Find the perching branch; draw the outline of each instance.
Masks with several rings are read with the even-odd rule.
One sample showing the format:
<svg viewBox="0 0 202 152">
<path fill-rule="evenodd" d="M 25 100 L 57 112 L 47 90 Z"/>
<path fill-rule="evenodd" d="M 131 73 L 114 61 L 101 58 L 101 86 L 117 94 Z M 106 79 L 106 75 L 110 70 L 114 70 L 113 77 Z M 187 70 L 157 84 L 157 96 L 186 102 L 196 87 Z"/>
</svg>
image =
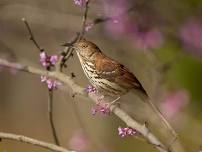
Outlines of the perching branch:
<svg viewBox="0 0 202 152">
<path fill-rule="evenodd" d="M 87 94 L 82 87 L 75 83 L 72 79 L 72 78 L 60 72 L 56 71 L 50 72 L 51 71 L 42 70 L 30 66 L 22 65 L 18 63 L 12 63 L 6 60 L 2 59 L 0 59 L 0 65 L 10 68 L 12 68 L 26 72 L 38 75 L 44 75 L 58 80 L 62 82 L 71 88 L 74 94 L 80 95 L 85 97 L 89 97 L 93 101 L 96 103 L 97 103 L 97 97 L 94 95 L 96 94 Z M 170 152 L 170 150 L 168 150 L 164 144 L 162 144 L 156 136 L 150 132 L 148 128 L 143 124 L 138 123 L 137 121 L 132 118 L 124 111 L 120 108 L 115 105 L 112 105 L 110 109 L 113 113 L 123 121 L 130 127 L 136 130 L 152 145 L 161 152 Z M 173 145 L 170 147 L 174 149 Z"/>
<path fill-rule="evenodd" d="M 10 133 L 6 133 L 0 132 L 0 139 L 13 140 L 19 142 L 25 143 L 38 146 L 52 151 L 57 152 L 74 152 L 76 151 L 71 151 L 59 146 L 57 146 L 53 144 L 45 142 L 35 139 L 21 135 L 12 134 Z"/>
</svg>

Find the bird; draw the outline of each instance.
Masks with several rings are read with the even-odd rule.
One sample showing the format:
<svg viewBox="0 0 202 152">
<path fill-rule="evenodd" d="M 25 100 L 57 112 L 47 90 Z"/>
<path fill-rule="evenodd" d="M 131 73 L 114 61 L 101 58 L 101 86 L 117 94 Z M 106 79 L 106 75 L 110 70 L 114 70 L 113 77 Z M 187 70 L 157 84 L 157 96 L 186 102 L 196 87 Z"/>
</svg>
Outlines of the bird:
<svg viewBox="0 0 202 152">
<path fill-rule="evenodd" d="M 66 46 L 71 47 L 76 50 L 76 52 L 81 64 L 81 66 L 86 76 L 90 82 L 101 94 L 117 98 L 111 102 L 111 104 L 115 103 L 121 96 L 131 91 L 139 95 L 140 98 L 145 102 L 149 104 L 149 105 L 160 118 L 169 129 L 171 130 L 175 137 L 177 136 L 175 131 L 170 125 L 164 117 L 158 108 L 153 104 L 148 95 L 148 94 L 140 82 L 134 74 L 126 67 L 122 64 L 115 60 L 105 55 L 98 46 L 94 43 L 85 39 L 85 38 L 80 39 L 80 40 L 73 44 L 67 43 L 63 45 Z"/>
</svg>

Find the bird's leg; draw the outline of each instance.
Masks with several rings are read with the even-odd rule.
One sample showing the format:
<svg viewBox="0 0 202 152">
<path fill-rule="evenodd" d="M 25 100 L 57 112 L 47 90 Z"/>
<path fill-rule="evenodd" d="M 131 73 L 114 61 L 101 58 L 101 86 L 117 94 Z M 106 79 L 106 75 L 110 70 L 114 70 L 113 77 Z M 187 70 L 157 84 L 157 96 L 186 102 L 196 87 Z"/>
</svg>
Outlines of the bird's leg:
<svg viewBox="0 0 202 152">
<path fill-rule="evenodd" d="M 168 150 L 170 150 L 171 147 L 177 139 L 178 137 L 178 135 L 176 135 L 176 137 L 175 135 L 171 141 L 168 146 Z"/>
<path fill-rule="evenodd" d="M 102 96 L 98 96 L 97 100 L 97 104 L 100 104 L 104 99 L 104 95 L 100 95 Z"/>
<path fill-rule="evenodd" d="M 121 97 L 117 97 L 116 99 L 108 103 L 107 104 L 107 108 L 110 108 L 111 105 L 115 104 L 121 104 L 119 102 L 117 103 L 117 102 L 120 98 Z"/>
</svg>

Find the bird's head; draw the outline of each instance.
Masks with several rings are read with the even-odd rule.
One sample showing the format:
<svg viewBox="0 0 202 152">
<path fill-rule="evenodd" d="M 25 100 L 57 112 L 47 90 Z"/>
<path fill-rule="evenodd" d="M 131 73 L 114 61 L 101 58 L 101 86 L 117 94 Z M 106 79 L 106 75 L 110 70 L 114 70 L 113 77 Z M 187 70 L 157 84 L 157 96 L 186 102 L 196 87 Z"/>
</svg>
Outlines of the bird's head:
<svg viewBox="0 0 202 152">
<path fill-rule="evenodd" d="M 78 54 L 82 56 L 83 57 L 87 58 L 88 59 L 93 59 L 93 58 L 96 53 L 97 52 L 101 52 L 99 48 L 98 49 L 97 45 L 85 39 L 82 39 L 77 42 L 73 44 L 72 43 L 70 47 L 74 48 Z"/>
</svg>

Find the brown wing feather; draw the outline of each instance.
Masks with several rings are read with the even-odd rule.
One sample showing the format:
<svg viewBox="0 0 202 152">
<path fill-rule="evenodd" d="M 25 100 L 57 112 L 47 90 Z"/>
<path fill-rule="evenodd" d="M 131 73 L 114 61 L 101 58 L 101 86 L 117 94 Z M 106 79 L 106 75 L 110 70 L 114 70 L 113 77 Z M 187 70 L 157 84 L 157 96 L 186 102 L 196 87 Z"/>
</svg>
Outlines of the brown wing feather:
<svg viewBox="0 0 202 152">
<path fill-rule="evenodd" d="M 114 60 L 109 58 L 102 54 L 98 54 L 99 61 L 98 59 L 95 64 L 96 68 L 99 72 L 97 73 L 101 76 L 100 77 L 107 79 L 109 81 L 114 82 L 118 84 L 122 87 L 129 89 L 131 89 L 133 88 L 142 90 L 144 93 L 145 91 L 140 83 L 136 77 L 123 65 Z"/>
</svg>

